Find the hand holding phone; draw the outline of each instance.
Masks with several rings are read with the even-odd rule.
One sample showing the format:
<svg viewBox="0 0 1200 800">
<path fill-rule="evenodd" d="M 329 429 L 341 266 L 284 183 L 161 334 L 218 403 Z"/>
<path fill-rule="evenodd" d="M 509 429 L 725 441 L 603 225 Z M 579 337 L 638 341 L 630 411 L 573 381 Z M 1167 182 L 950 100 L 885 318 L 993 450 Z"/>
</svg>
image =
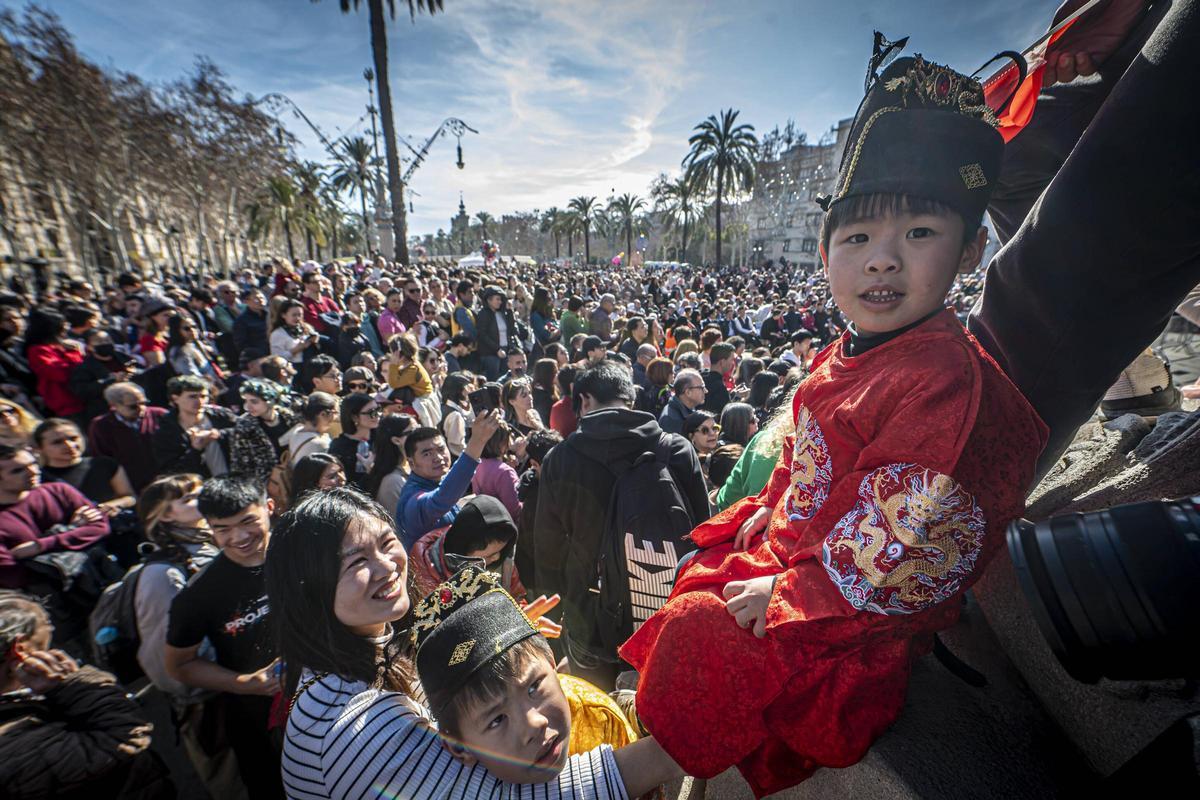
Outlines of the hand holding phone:
<svg viewBox="0 0 1200 800">
<path fill-rule="evenodd" d="M 482 388 L 468 394 L 468 398 L 473 412 L 476 416 L 494 410 L 496 407 L 492 393 L 486 388 Z"/>
</svg>

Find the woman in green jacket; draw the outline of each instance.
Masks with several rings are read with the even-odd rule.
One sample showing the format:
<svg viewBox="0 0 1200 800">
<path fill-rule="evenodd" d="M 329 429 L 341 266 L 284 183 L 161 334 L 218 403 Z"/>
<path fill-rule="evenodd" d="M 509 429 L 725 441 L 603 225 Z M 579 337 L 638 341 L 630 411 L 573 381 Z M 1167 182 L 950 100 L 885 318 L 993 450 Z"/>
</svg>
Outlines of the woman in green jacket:
<svg viewBox="0 0 1200 800">
<path fill-rule="evenodd" d="M 716 500 L 718 510 L 723 510 L 742 498 L 757 495 L 766 484 L 779 459 L 785 438 L 796 430 L 791 407 L 798 383 L 779 393 L 780 403 L 772 412 L 763 428 L 751 438 L 729 477 L 717 493 Z"/>
</svg>

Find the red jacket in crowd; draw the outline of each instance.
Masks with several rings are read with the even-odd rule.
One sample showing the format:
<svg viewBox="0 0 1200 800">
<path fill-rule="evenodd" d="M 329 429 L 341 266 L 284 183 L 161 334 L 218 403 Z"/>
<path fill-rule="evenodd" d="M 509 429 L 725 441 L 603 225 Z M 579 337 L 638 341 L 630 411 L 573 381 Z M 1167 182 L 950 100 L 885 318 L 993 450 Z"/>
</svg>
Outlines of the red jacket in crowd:
<svg viewBox="0 0 1200 800">
<path fill-rule="evenodd" d="M 72 369 L 83 361 L 83 352 L 58 344 L 43 344 L 30 347 L 27 354 L 30 368 L 37 378 L 37 390 L 50 414 L 59 417 L 66 417 L 81 413 L 84 409 L 84 402 L 68 389 L 68 381 Z"/>
</svg>

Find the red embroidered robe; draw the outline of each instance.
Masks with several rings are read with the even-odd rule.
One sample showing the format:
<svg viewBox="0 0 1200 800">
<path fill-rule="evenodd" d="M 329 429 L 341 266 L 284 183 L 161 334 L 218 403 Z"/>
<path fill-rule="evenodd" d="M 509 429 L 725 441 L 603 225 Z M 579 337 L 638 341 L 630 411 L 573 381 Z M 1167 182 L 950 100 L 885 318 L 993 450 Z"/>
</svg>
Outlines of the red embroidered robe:
<svg viewBox="0 0 1200 800">
<path fill-rule="evenodd" d="M 857 762 L 903 707 L 911 660 L 929 650 L 933 633 L 957 620 L 961 596 L 1004 542 L 1006 523 L 1020 515 L 1046 435 L 1045 425 L 996 364 L 949 310 L 856 358 L 843 355 L 844 338 L 819 354 L 793 402 L 796 426 L 765 489 L 701 524 L 691 535 L 702 549 L 681 572 L 669 601 L 621 647 L 621 655 L 641 673 L 636 705 L 641 721 L 690 775 L 709 778 L 736 763 L 758 797 L 797 784 L 820 766 L 844 767 Z M 778 574 L 767 612 L 767 636 L 759 640 L 725 611 L 722 590 L 727 582 Z M 732 540 L 741 523 L 764 505 L 774 509 L 766 532 L 745 551 L 732 551 Z"/>
</svg>

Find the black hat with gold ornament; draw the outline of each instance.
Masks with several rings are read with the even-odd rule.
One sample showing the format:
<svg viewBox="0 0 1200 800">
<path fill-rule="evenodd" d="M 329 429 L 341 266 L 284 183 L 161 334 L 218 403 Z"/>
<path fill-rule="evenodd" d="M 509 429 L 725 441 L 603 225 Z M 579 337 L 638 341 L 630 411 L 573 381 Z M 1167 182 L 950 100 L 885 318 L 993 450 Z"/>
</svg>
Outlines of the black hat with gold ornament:
<svg viewBox="0 0 1200 800">
<path fill-rule="evenodd" d="M 410 636 L 416 653 L 416 665 L 422 685 L 430 696 L 454 693 L 480 668 L 515 644 L 540 632 L 507 591 L 501 587 L 499 575 L 468 565 L 440 585 L 417 605 Z"/>
<path fill-rule="evenodd" d="M 826 211 L 845 199 L 863 195 L 896 194 L 936 201 L 960 213 L 969 226 L 980 220 L 996 183 L 1003 160 L 1004 141 L 996 128 L 997 118 L 986 102 L 980 81 L 926 60 L 920 55 L 898 58 L 887 65 L 887 59 L 904 46 L 907 38 L 891 44 L 877 33 L 866 85 L 866 93 L 853 122 L 843 155 L 834 193 L 817 200 Z"/>
</svg>

